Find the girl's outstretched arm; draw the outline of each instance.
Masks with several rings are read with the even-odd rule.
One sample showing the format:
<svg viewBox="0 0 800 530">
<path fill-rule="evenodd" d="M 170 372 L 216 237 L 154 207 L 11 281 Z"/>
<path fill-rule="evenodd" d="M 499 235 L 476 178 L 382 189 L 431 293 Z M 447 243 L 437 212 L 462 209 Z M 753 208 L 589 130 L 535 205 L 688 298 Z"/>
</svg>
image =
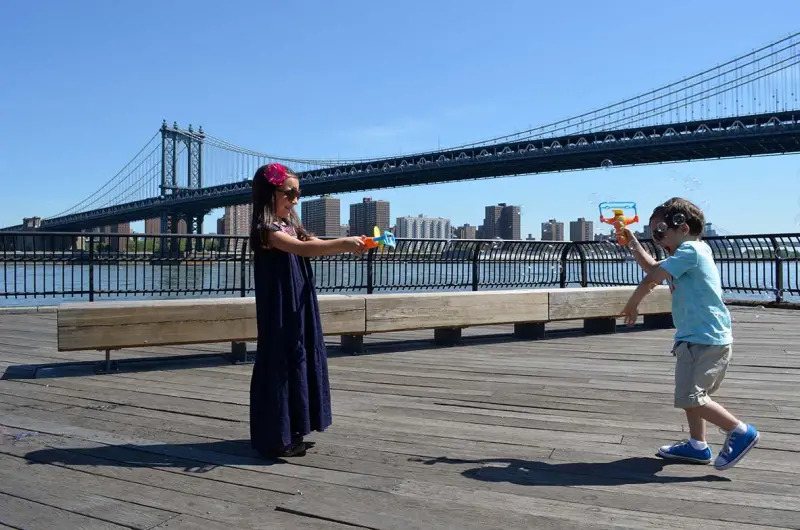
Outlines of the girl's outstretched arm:
<svg viewBox="0 0 800 530">
<path fill-rule="evenodd" d="M 302 241 L 282 232 L 276 231 L 270 231 L 268 236 L 270 245 L 282 251 L 298 255 L 302 257 L 312 257 L 345 253 L 362 253 L 367 250 L 364 241 L 361 237 L 355 236 L 326 240 L 321 240 L 316 238 L 306 241 Z"/>
</svg>

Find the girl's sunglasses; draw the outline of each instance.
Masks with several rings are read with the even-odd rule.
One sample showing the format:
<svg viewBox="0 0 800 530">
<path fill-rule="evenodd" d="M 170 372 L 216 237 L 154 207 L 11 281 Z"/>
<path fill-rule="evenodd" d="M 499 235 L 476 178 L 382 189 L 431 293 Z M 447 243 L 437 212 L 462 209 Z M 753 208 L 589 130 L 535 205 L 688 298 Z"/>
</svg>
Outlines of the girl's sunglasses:
<svg viewBox="0 0 800 530">
<path fill-rule="evenodd" d="M 279 191 L 287 196 L 290 201 L 292 200 L 299 199 L 301 196 L 300 190 L 296 188 L 280 189 L 276 190 Z"/>
</svg>

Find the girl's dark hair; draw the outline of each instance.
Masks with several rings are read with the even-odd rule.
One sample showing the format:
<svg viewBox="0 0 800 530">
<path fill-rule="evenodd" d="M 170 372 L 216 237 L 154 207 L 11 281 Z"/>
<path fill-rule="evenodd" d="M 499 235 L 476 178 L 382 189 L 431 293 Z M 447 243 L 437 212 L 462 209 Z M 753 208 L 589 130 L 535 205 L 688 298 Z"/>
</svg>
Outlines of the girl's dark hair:
<svg viewBox="0 0 800 530">
<path fill-rule="evenodd" d="M 257 168 L 252 183 L 252 212 L 250 237 L 252 249 L 263 248 L 269 248 L 267 227 L 276 223 L 285 222 L 294 229 L 299 239 L 305 241 L 310 238 L 293 209 L 287 219 L 279 219 L 275 212 L 275 193 L 278 188 L 266 178 L 267 165 Z M 296 174 L 287 168 L 288 178 L 298 178 Z"/>
</svg>

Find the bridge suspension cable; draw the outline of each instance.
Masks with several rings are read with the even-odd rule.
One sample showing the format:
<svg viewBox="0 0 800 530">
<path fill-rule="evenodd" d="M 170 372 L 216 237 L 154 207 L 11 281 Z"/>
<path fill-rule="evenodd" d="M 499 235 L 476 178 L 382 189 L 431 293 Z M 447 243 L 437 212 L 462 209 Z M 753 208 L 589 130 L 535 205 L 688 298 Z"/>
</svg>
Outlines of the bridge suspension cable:
<svg viewBox="0 0 800 530">
<path fill-rule="evenodd" d="M 675 82 L 604 107 L 519 132 L 414 155 L 421 157 L 441 152 L 473 149 L 495 144 L 598 135 L 607 132 L 679 123 L 689 124 L 708 120 L 800 110 L 800 31 L 753 51 Z M 118 173 L 82 201 L 48 219 L 154 198 L 199 186 L 210 187 L 232 184 L 250 179 L 258 167 L 269 162 L 281 162 L 302 173 L 323 169 L 382 161 L 388 157 L 343 160 L 282 157 L 246 148 L 194 129 L 166 128 L 166 123 Z M 164 168 L 168 156 L 171 166 Z"/>
</svg>

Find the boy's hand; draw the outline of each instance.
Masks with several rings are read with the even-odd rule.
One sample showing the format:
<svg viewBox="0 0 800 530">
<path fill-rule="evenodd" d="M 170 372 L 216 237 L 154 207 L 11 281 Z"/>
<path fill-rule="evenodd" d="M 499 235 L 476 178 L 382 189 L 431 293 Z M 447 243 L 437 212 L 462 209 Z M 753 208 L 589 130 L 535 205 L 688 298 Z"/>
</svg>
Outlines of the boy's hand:
<svg viewBox="0 0 800 530">
<path fill-rule="evenodd" d="M 632 327 L 635 323 L 638 317 L 638 306 L 632 305 L 629 302 L 625 307 L 621 313 L 621 315 L 625 317 L 625 322 L 627 326 Z"/>
<path fill-rule="evenodd" d="M 630 245 L 635 242 L 639 242 L 634 233 L 634 232 L 627 227 L 623 227 L 622 232 L 627 240 L 628 241 L 628 245 Z"/>
</svg>

